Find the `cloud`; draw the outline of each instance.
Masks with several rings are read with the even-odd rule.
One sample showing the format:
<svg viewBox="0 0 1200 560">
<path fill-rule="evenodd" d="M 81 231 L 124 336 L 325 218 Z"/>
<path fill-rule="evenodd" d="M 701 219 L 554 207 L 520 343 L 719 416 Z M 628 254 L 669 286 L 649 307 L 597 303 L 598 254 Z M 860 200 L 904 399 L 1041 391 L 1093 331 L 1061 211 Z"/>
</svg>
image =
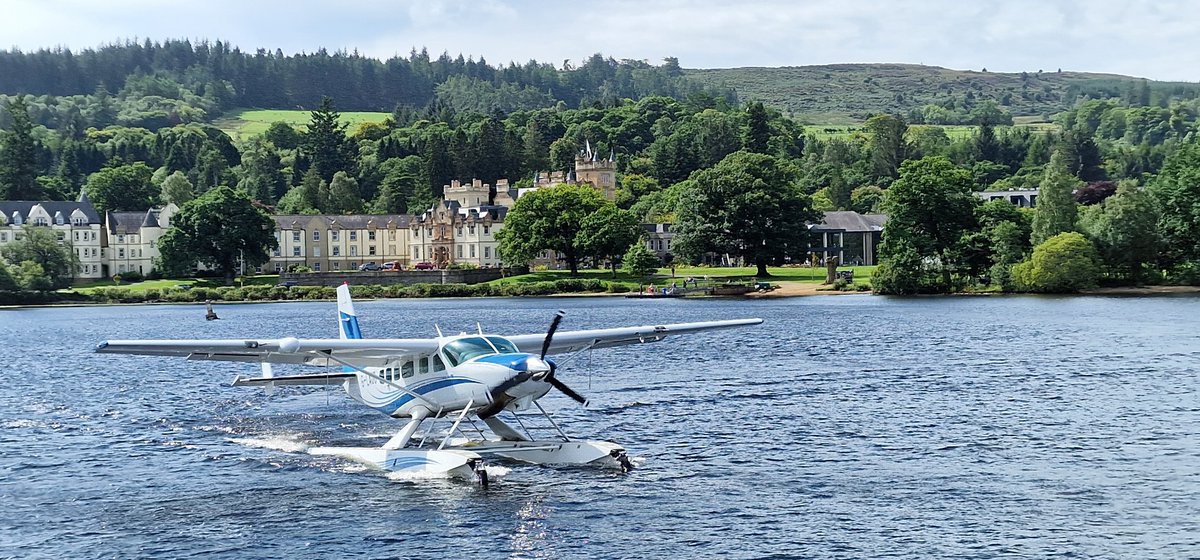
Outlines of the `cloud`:
<svg viewBox="0 0 1200 560">
<path fill-rule="evenodd" d="M 851 62 L 901 62 L 998 71 L 1065 69 L 1142 75 L 1157 79 L 1198 80 L 1200 12 L 1187 0 L 1007 0 L 1003 2 L 964 2 L 960 0 L 745 0 L 737 3 L 724 0 L 611 0 L 587 5 L 546 0 L 345 0 L 334 5 L 319 0 L 211 0 L 202 4 L 156 0 L 10 0 L 0 26 L 0 38 L 24 50 L 62 45 L 77 49 L 129 38 L 222 38 L 249 51 L 261 47 L 289 52 L 344 49 L 384 58 L 425 47 L 432 53 L 483 57 L 493 64 L 534 60 L 559 64 L 565 59 L 578 61 L 594 53 L 655 62 L 673 55 L 686 67 L 781 66 Z"/>
</svg>

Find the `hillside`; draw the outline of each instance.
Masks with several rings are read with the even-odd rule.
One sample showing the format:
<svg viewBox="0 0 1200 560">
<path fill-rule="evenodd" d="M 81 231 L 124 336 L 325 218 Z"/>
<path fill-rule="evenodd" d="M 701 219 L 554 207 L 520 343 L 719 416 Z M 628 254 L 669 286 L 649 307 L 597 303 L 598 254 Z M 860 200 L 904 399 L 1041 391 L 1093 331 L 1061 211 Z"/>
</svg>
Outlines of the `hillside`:
<svg viewBox="0 0 1200 560">
<path fill-rule="evenodd" d="M 1011 73 L 953 70 L 939 67 L 904 64 L 838 64 L 832 65 L 770 68 L 752 67 L 720 69 L 686 69 L 685 76 L 710 87 L 729 87 L 735 89 L 741 101 L 758 100 L 812 123 L 859 123 L 870 113 L 889 112 L 907 115 L 929 104 L 960 107 L 991 99 L 1015 116 L 1036 116 L 1044 118 L 1072 107 L 1081 96 L 1100 97 L 1143 96 L 1142 105 L 1169 98 L 1193 98 L 1200 94 L 1200 84 L 1145 81 L 1139 78 L 1120 75 L 1062 71 Z"/>
</svg>

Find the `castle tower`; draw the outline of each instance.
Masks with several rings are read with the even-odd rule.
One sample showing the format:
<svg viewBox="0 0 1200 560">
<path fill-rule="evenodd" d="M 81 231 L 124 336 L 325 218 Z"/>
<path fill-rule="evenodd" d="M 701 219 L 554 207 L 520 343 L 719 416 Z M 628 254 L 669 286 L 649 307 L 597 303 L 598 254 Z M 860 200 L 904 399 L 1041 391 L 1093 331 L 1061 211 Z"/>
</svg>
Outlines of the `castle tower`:
<svg viewBox="0 0 1200 560">
<path fill-rule="evenodd" d="M 615 200 L 616 182 L 616 169 L 615 154 L 611 152 L 607 159 L 598 156 L 593 152 L 589 142 L 587 142 L 584 149 L 576 156 L 575 165 L 575 181 L 582 183 L 588 183 L 599 190 L 609 200 Z"/>
<path fill-rule="evenodd" d="M 452 180 L 450 185 L 445 185 L 443 197 L 445 201 L 457 201 L 461 207 L 467 208 L 488 205 L 490 200 L 490 185 L 482 183 L 480 179 L 474 179 L 470 184 L 462 184 L 457 180 Z"/>
</svg>

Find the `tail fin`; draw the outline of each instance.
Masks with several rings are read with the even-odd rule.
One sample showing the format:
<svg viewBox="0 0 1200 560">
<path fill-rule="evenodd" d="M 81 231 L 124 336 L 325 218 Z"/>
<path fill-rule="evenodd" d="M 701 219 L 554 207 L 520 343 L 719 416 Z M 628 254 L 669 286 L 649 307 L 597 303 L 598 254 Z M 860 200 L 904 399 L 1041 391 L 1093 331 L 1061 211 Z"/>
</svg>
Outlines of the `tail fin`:
<svg viewBox="0 0 1200 560">
<path fill-rule="evenodd" d="M 357 316 L 354 309 L 348 284 L 344 283 L 337 288 L 339 327 L 340 339 L 359 339 L 363 338 L 359 325 Z"/>
</svg>

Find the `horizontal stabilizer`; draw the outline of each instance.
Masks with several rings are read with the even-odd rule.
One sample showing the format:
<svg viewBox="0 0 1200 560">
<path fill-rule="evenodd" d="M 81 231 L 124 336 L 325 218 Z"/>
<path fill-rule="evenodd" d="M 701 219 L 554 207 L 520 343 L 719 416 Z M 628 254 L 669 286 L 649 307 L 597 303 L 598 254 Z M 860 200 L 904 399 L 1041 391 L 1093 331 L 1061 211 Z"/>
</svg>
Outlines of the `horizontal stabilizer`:
<svg viewBox="0 0 1200 560">
<path fill-rule="evenodd" d="M 335 372 L 329 373 L 307 374 L 285 376 L 246 378 L 239 376 L 231 384 L 236 387 L 249 386 L 262 386 L 270 384 L 275 386 L 298 385 L 315 385 L 324 386 L 342 384 L 346 379 L 355 378 L 355 373 Z"/>
</svg>

